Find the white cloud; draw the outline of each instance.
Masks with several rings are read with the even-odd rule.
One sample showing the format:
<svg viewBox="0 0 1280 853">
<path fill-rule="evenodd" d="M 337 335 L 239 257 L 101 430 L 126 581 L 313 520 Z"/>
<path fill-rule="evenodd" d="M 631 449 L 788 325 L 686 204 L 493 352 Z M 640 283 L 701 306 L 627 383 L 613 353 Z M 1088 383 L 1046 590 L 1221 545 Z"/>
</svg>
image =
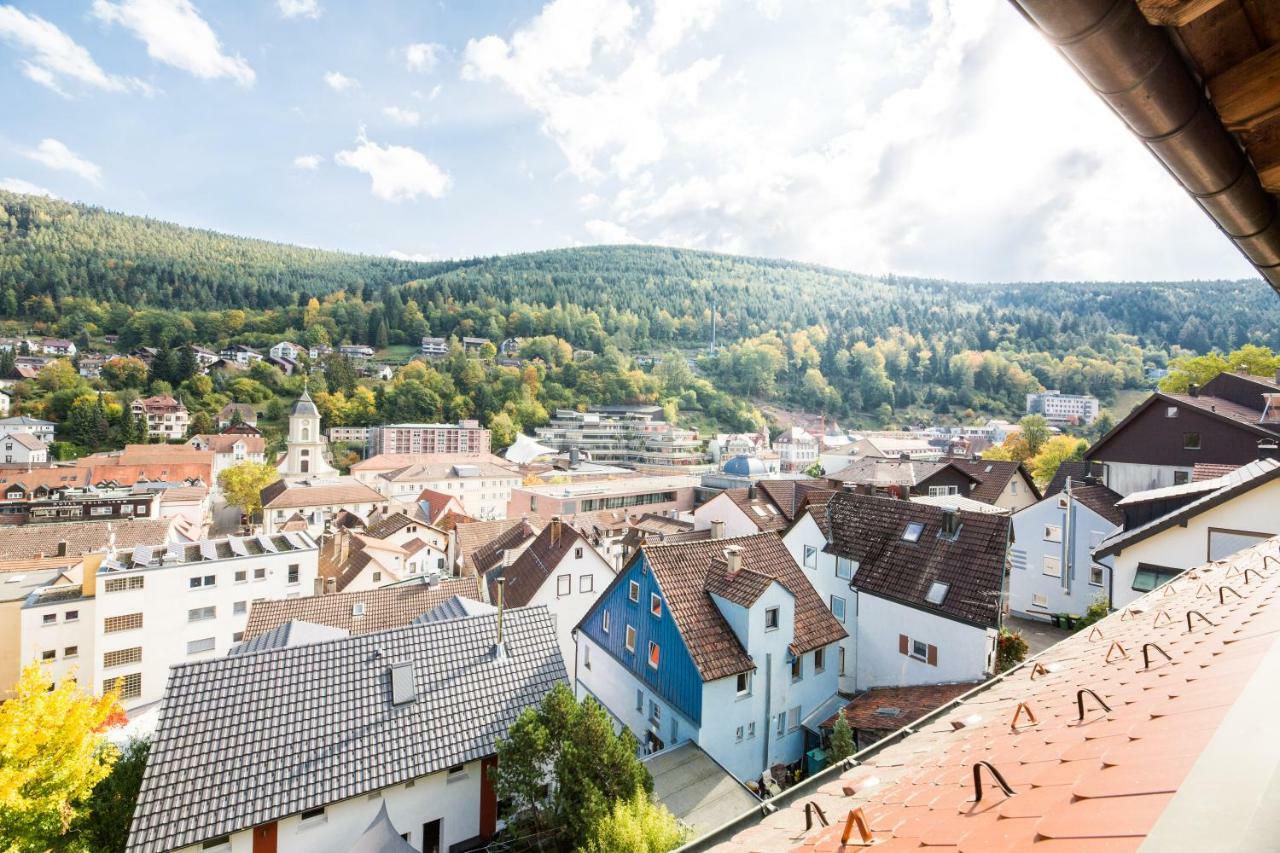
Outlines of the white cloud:
<svg viewBox="0 0 1280 853">
<path fill-rule="evenodd" d="M 15 178 L 11 178 L 0 179 L 0 190 L 16 193 L 46 196 L 52 198 L 59 198 L 56 194 L 47 189 L 22 179 Z"/>
<path fill-rule="evenodd" d="M 408 126 L 417 126 L 421 121 L 421 115 L 416 111 L 409 109 L 405 109 L 395 106 L 390 106 L 383 109 L 383 114 L 392 121 L 398 124 Z"/>
<path fill-rule="evenodd" d="M 317 170 L 322 163 L 324 158 L 322 156 L 313 154 L 301 155 L 294 158 L 293 162 L 293 166 L 298 169 L 305 170 Z"/>
<path fill-rule="evenodd" d="M 324 82 L 333 90 L 340 93 L 359 86 L 358 81 L 339 72 L 335 71 L 329 71 L 323 75 Z"/>
<path fill-rule="evenodd" d="M 281 14 L 286 18 L 304 17 L 309 18 L 318 18 L 322 12 L 317 0 L 277 0 L 277 5 Z"/>
<path fill-rule="evenodd" d="M 100 167 L 74 153 L 65 144 L 55 139 L 47 138 L 42 140 L 36 148 L 21 151 L 23 155 L 53 170 L 71 172 L 94 184 L 99 183 L 101 175 Z"/>
<path fill-rule="evenodd" d="M 438 199 L 444 196 L 452 183 L 449 175 L 417 150 L 404 146 L 381 146 L 367 139 L 362 132 L 358 138 L 356 149 L 339 151 L 334 158 L 339 165 L 350 167 L 370 176 L 374 196 L 385 201 L 397 202 L 417 199 L 420 195 Z"/>
<path fill-rule="evenodd" d="M 242 57 L 225 53 L 216 34 L 189 0 L 121 0 L 115 3 L 104 0 L 93 0 L 93 14 L 103 22 L 121 24 L 146 44 L 148 55 L 154 59 L 204 79 L 230 78 L 242 86 L 253 85 L 255 72 Z"/>
<path fill-rule="evenodd" d="M 428 252 L 412 252 L 408 253 L 396 250 L 392 250 L 386 254 L 390 257 L 398 260 L 422 262 L 427 262 L 440 260 L 439 254 Z"/>
<path fill-rule="evenodd" d="M 428 72 L 435 68 L 439 62 L 444 50 L 442 45 L 434 43 L 414 43 L 409 45 L 404 49 L 405 65 L 408 70 L 418 72 Z"/>
<path fill-rule="evenodd" d="M 727 6 L 716 0 L 553 0 L 508 35 L 488 35 L 467 43 L 462 77 L 498 84 L 539 120 L 592 204 L 582 206 L 580 233 L 609 243 L 628 239 L 808 260 L 873 273 L 891 272 L 964 279 L 1175 278 L 1250 275 L 1249 269 L 1207 219 L 1033 29 L 1001 0 L 758 1 Z"/>
<path fill-rule="evenodd" d="M 28 15 L 11 6 L 0 6 L 0 38 L 24 50 L 28 58 L 21 63 L 24 75 L 33 81 L 61 94 L 67 94 L 61 84 L 71 81 L 99 90 L 117 92 L 133 89 L 146 92 L 151 88 L 141 81 L 109 74 L 96 63 L 88 51 L 55 25 L 35 14 Z"/>
</svg>

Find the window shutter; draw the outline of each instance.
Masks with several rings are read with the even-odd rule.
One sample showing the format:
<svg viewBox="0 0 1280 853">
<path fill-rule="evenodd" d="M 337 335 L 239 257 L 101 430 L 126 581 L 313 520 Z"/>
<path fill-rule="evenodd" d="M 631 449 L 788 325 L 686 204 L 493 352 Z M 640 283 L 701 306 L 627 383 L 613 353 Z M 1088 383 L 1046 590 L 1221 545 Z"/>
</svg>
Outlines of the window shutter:
<svg viewBox="0 0 1280 853">
<path fill-rule="evenodd" d="M 927 645 L 927 663 L 932 666 L 937 666 L 937 647 L 934 645 Z"/>
<path fill-rule="evenodd" d="M 909 640 L 907 635 L 899 634 L 899 653 L 905 655 L 909 654 Z"/>
</svg>

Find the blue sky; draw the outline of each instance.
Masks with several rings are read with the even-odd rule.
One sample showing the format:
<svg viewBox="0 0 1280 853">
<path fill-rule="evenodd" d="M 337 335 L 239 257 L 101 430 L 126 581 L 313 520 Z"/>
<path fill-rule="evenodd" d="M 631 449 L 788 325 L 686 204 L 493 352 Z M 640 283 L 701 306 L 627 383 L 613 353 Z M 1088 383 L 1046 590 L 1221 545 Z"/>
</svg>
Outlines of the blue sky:
<svg viewBox="0 0 1280 853">
<path fill-rule="evenodd" d="M 0 187 L 35 190 L 195 226 L 326 248 L 420 257 L 456 257 L 606 242 L 652 242 L 819 262 L 872 273 L 893 272 L 969 280 L 1242 277 L 1252 273 L 1212 225 L 1003 0 L 858 0 L 552 0 L 548 2 L 429 2 L 309 0 L 61 0 L 0 4 Z"/>
</svg>

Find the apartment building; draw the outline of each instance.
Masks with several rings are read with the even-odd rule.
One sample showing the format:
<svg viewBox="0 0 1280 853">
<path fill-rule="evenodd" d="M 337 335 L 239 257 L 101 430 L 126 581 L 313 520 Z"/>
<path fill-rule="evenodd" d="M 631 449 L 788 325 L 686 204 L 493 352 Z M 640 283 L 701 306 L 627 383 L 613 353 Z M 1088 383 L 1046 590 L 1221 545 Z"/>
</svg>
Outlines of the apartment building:
<svg viewBox="0 0 1280 853">
<path fill-rule="evenodd" d="M 781 470 L 785 472 L 803 471 L 818 461 L 820 446 L 819 439 L 800 427 L 790 427 L 774 439 L 774 449 L 778 452 Z"/>
<path fill-rule="evenodd" d="M 316 543 L 303 532 L 271 536 L 233 537 L 194 542 L 136 546 L 128 550 L 86 556 L 76 571 L 66 573 L 27 596 L 21 611 L 21 658 L 44 663 L 55 680 L 72 677 L 97 694 L 119 684 L 122 703 L 128 711 L 162 698 L 170 665 L 222 656 L 241 640 L 252 601 L 309 594 L 314 590 L 318 564 Z"/>
<path fill-rule="evenodd" d="M 1026 398 L 1026 414 L 1038 414 L 1044 416 L 1052 424 L 1088 425 L 1093 423 L 1099 416 L 1099 400 L 1091 395 L 1079 395 L 1065 394 L 1057 390 L 1047 390 L 1039 393 L 1027 393 Z"/>
<path fill-rule="evenodd" d="M 672 515 L 691 512 L 694 508 L 696 490 L 700 483 L 699 477 L 690 475 L 670 475 L 666 476 L 635 476 L 604 480 L 564 484 L 520 485 L 512 489 L 510 501 L 505 513 L 509 517 L 536 517 L 545 521 L 555 516 L 567 518 L 580 514 L 608 510 L 626 510 L 634 508 L 637 514 L 647 513 Z"/>
<path fill-rule="evenodd" d="M 626 467 L 685 468 L 710 464 L 696 430 L 680 429 L 660 420 L 661 408 L 656 406 L 618 406 L 600 408 L 587 412 L 558 409 L 548 425 L 535 429 L 537 442 L 564 454 L 574 448 L 592 462 Z"/>
<path fill-rule="evenodd" d="M 185 437 L 190 421 L 188 410 L 182 402 L 169 395 L 159 395 L 136 399 L 131 405 L 131 411 L 135 417 L 145 417 L 150 437 L 162 439 L 180 439 Z"/>
<path fill-rule="evenodd" d="M 369 428 L 367 446 L 369 456 L 392 453 L 401 454 L 442 453 L 481 456 L 491 453 L 489 430 L 482 428 L 477 420 L 461 420 L 456 424 L 395 424 Z"/>
</svg>

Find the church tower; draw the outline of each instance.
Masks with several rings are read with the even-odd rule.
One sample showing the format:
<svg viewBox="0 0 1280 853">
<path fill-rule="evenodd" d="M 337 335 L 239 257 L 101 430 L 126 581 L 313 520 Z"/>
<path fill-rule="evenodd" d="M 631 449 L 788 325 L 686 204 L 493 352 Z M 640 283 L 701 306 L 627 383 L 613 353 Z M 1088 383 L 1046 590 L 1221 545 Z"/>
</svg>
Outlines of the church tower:
<svg viewBox="0 0 1280 853">
<path fill-rule="evenodd" d="M 306 478 L 332 476 L 337 473 L 328 460 L 327 440 L 321 435 L 321 417 L 307 390 L 304 386 L 304 392 L 291 408 L 289 415 L 289 426 L 286 455 L 278 470 L 285 478 Z"/>
</svg>

